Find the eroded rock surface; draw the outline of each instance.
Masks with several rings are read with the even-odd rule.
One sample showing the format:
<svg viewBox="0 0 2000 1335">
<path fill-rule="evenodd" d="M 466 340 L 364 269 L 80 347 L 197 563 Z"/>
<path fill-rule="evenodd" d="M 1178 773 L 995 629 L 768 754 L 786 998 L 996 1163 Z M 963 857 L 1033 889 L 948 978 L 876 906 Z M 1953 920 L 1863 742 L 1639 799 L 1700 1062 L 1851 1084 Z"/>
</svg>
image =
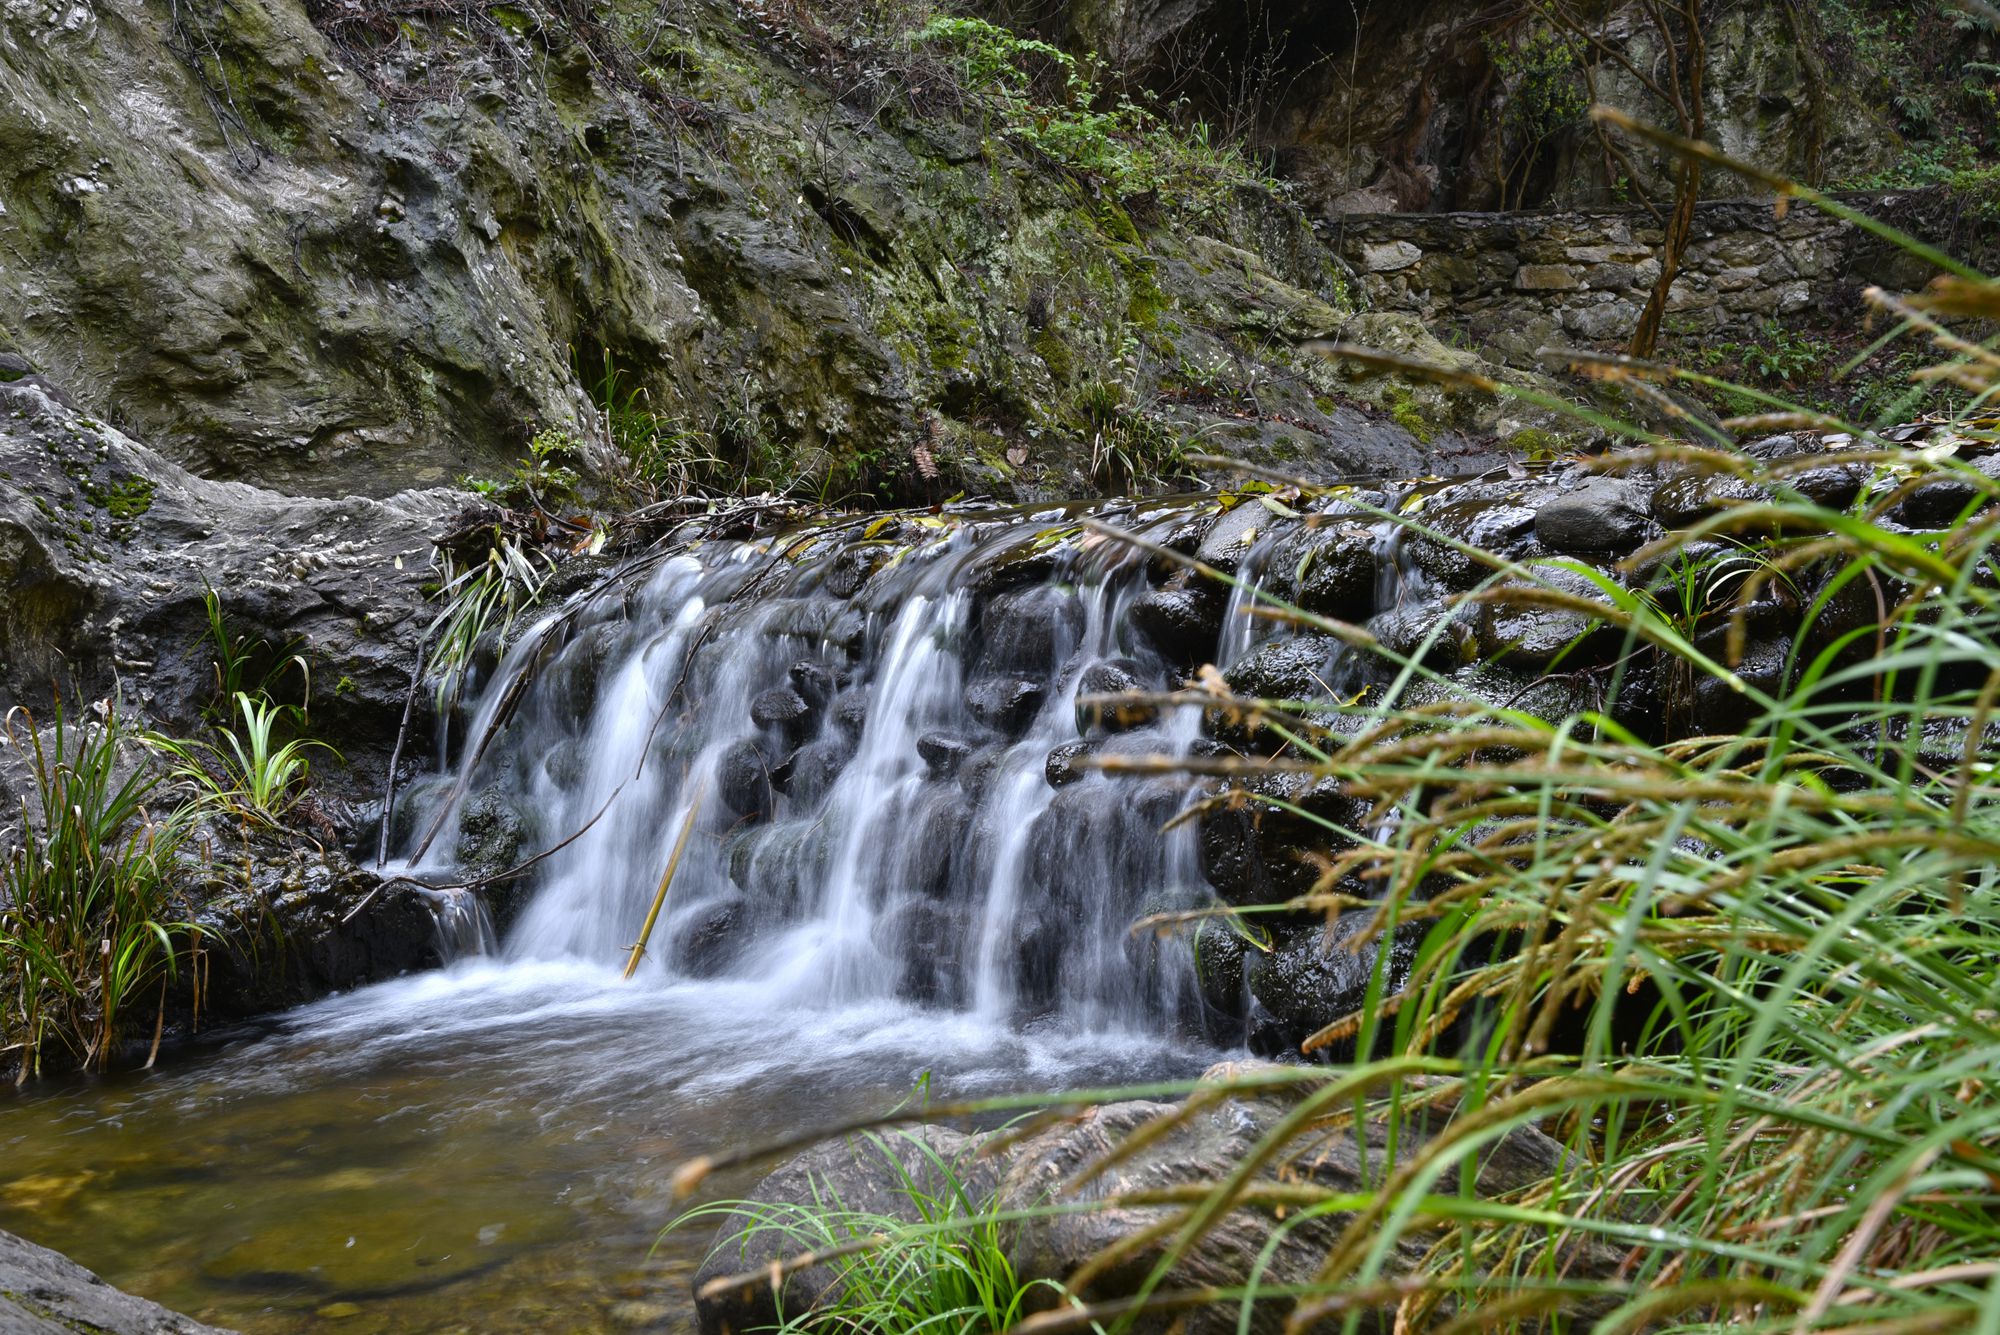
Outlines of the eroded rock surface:
<svg viewBox="0 0 2000 1335">
<path fill-rule="evenodd" d="M 609 464 L 598 409 L 641 404 L 678 447 L 716 457 L 727 479 L 934 500 L 958 490 L 1021 496 L 1077 495 L 1130 480 L 1090 456 L 1096 414 L 1134 433 L 1113 443 L 1131 457 L 1208 426 L 1205 446 L 1326 476 L 1420 467 L 1427 445 L 1399 424 L 1357 408 L 1296 343 L 1338 335 L 1350 315 L 1339 268 L 1293 206 L 1247 183 L 1194 211 L 1177 199 L 1123 199 L 1024 150 L 956 87 L 909 86 L 907 33 L 851 33 L 814 13 L 697 0 L 632 23 L 535 3 L 439 19 L 280 0 L 155 10 L 140 0 L 22 1 L 0 10 L 0 349 L 47 369 L 87 408 L 198 471 L 320 495 L 387 494 L 470 475 L 503 476 L 537 429 L 571 430 Z M 1255 413 L 1184 391 L 1181 367 L 1216 367 L 1224 391 L 1255 383 Z"/>
<path fill-rule="evenodd" d="M 218 1328 L 204 1325 L 153 1303 L 118 1290 L 66 1257 L 0 1230 L 0 1329 L 11 1335 L 229 1335 Z"/>
<path fill-rule="evenodd" d="M 914 1206 L 898 1186 L 905 1172 L 925 1191 L 940 1191 L 945 1183 L 936 1160 L 955 1165 L 974 1203 L 994 1194 L 1010 1211 L 1087 1202 L 1100 1208 L 1034 1217 L 1009 1230 L 1006 1252 L 1019 1277 L 1062 1280 L 1099 1254 L 1178 1213 L 1172 1206 L 1121 1204 L 1120 1197 L 1219 1182 L 1251 1158 L 1260 1141 L 1298 1105 L 1296 1088 L 1241 1093 L 1199 1110 L 1106 1171 L 1094 1171 L 1128 1136 L 1177 1110 L 1171 1102 L 1135 1101 L 1101 1105 L 1014 1144 L 939 1127 L 884 1133 L 879 1144 L 859 1139 L 823 1144 L 782 1165 L 748 1196 L 762 1204 L 811 1204 L 816 1189 L 853 1208 L 915 1220 Z M 1265 1284 L 1308 1282 L 1352 1214 L 1330 1213 L 1284 1229 L 1267 1208 L 1232 1209 L 1170 1271 L 1159 1290 L 1239 1285 L 1262 1261 Z M 694 1281 L 703 1335 L 747 1330 L 769 1321 L 781 1302 L 787 1315 L 835 1297 L 833 1273 L 821 1266 L 789 1276 L 778 1293 L 758 1271 L 786 1254 L 770 1233 L 743 1235 L 739 1215 L 722 1222 L 713 1251 Z M 1371 1122 L 1358 1139 L 1349 1129 L 1308 1129 L 1271 1157 L 1259 1177 L 1338 1192 L 1364 1190 L 1442 1131 L 1450 1114 L 1442 1110 L 1400 1131 L 1392 1157 L 1385 1127 Z M 1538 1130 L 1523 1127 L 1474 1157 L 1480 1194 L 1499 1195 L 1547 1177 L 1561 1163 L 1562 1147 Z M 1163 1252 L 1157 1240 L 1134 1248 L 1095 1275 L 1079 1295 L 1096 1302 L 1139 1293 Z M 1190 1332 L 1237 1330 L 1237 1306 L 1219 1303 L 1185 1315 Z M 1288 1304 L 1274 1300 L 1254 1309 L 1251 1330 L 1279 1330 Z M 1423 1247 L 1414 1241 L 1399 1244 L 1388 1269 L 1414 1263 Z M 1256 1066 L 1222 1066 L 1203 1077 L 1210 1081 L 1259 1072 Z M 1584 1255 L 1577 1262 L 1586 1270 L 1603 1259 Z M 752 1277 L 742 1286 L 723 1282 L 739 1274 Z"/>
<path fill-rule="evenodd" d="M 190 732 L 217 679 L 204 594 L 215 593 L 229 634 L 267 645 L 257 671 L 272 669 L 295 645 L 312 663 L 310 707 L 316 730 L 342 750 L 352 768 L 326 764 L 325 774 L 352 776 L 356 795 L 378 793 L 382 765 L 401 721 L 421 638 L 434 614 L 422 592 L 430 571 L 431 543 L 464 507 L 468 497 L 445 490 L 409 491 L 384 500 L 297 498 L 239 483 L 199 479 L 125 434 L 81 412 L 38 376 L 0 385 L 0 708 L 20 704 L 46 714 L 53 688 L 74 701 L 122 693 L 128 704 L 168 727 Z"/>
</svg>

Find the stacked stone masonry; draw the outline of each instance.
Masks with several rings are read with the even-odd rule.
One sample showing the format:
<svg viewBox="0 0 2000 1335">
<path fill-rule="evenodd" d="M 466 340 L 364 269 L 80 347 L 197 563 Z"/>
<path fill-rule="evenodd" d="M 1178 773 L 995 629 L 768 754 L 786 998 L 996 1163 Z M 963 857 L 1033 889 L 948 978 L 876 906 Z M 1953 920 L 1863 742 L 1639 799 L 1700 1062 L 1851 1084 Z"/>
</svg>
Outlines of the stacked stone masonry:
<svg viewBox="0 0 2000 1335">
<path fill-rule="evenodd" d="M 1359 296 L 1370 309 L 1411 313 L 1517 362 L 1527 362 L 1541 346 L 1615 345 L 1628 338 L 1658 277 L 1662 227 L 1646 211 L 1538 212 L 1347 215 L 1321 224 L 1324 236 L 1355 273 Z M 1935 270 L 1865 230 L 1798 202 L 1782 212 L 1766 199 L 1706 202 L 1698 207 L 1690 246 L 1669 300 L 1666 330 L 1670 338 L 1754 337 L 1767 320 L 1830 325 L 1851 323 L 1861 315 L 1860 291 L 1870 283 L 1901 291 L 1922 286 Z M 1853 196 L 1846 202 L 1974 259 L 1995 249 L 1993 235 L 1966 232 L 1955 217 L 1943 217 L 1931 192 Z"/>
</svg>

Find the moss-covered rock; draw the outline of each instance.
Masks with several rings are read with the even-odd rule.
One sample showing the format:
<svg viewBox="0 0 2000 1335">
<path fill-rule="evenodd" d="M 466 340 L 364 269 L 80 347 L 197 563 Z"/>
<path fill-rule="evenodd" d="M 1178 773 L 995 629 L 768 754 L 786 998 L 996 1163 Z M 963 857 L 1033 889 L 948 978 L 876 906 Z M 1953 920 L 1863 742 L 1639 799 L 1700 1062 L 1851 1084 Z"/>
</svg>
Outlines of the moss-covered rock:
<svg viewBox="0 0 2000 1335">
<path fill-rule="evenodd" d="M 162 24 L 137 0 L 107 0 L 64 22 L 8 18 L 32 30 L 4 56 L 17 93 L 0 106 L 0 241 L 7 338 L 84 401 L 200 471 L 314 493 L 372 493 L 506 471 L 531 430 L 553 425 L 591 442 L 600 468 L 623 446 L 646 466 L 684 464 L 736 483 L 931 500 L 965 489 L 1029 497 L 1171 484 L 1196 433 L 1204 444 L 1320 474 L 1410 470 L 1423 462 L 1412 434 L 1333 404 L 1323 370 L 1290 345 L 1334 333 L 1347 312 L 1342 276 L 1295 206 L 1251 181 L 1140 201 L 1120 198 L 1115 177 L 1039 148 L 974 94 L 857 93 L 847 63 L 908 49 L 898 33 L 827 28 L 805 35 L 716 0 L 681 5 L 667 26 L 651 6 L 613 5 L 592 19 L 530 0 L 447 25 L 273 0 L 184 5 Z M 1171 393 L 1177 369 L 1193 355 L 1230 357 L 1255 405 Z"/>
</svg>

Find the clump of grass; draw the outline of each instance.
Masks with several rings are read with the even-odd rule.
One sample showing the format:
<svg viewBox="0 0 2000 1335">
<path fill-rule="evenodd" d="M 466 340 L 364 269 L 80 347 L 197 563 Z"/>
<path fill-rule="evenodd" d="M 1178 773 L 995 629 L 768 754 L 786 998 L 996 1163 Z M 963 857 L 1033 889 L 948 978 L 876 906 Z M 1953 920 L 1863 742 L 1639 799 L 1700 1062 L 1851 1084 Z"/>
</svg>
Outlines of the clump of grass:
<svg viewBox="0 0 2000 1335">
<path fill-rule="evenodd" d="M 1007 1254 L 1009 1223 L 996 1192 L 973 1183 L 961 1161 L 942 1155 L 918 1135 L 904 1132 L 857 1137 L 855 1153 L 879 1155 L 889 1170 L 897 1206 L 892 1213 L 849 1208 L 826 1180 L 814 1180 L 812 1202 L 722 1201 L 687 1211 L 669 1229 L 727 1221 L 736 1231 L 719 1243 L 715 1256 L 747 1260 L 753 1254 L 798 1258 L 790 1268 L 774 1275 L 768 1267 L 714 1281 L 719 1288 L 741 1287 L 744 1282 L 773 1285 L 777 1320 L 769 1329 L 783 1333 L 826 1330 L 924 1332 L 939 1335 L 986 1335 L 1015 1328 L 1030 1312 L 1029 1302 L 1036 1290 L 1061 1291 L 1052 1281 L 1020 1278 Z M 814 1302 L 787 1311 L 783 1276 L 808 1265 L 824 1267 L 829 1277 Z"/>
<path fill-rule="evenodd" d="M 107 1065 L 128 1006 L 160 990 L 188 948 L 186 924 L 170 920 L 172 871 L 191 826 L 182 809 L 157 817 L 147 806 L 160 781 L 143 763 L 137 735 L 108 703 L 93 722 L 72 722 L 59 708 L 46 741 L 31 715 L 18 707 L 5 718 L 5 744 L 30 771 L 33 799 L 20 807 L 21 839 L 0 867 L 0 1052 L 19 1057 L 21 1078 L 40 1072 L 45 1052 L 53 1043 L 81 1065 Z"/>
<path fill-rule="evenodd" d="M 229 717 L 237 699 L 246 694 L 261 698 L 274 698 L 282 692 L 286 677 L 296 672 L 302 693 L 310 690 L 310 667 L 294 640 L 275 652 L 267 640 L 232 629 L 218 593 L 212 588 L 204 587 L 203 598 L 206 633 L 213 654 L 214 694 L 205 711 L 211 722 L 220 722 Z"/>
<path fill-rule="evenodd" d="M 171 776 L 189 782 L 204 806 L 275 827 L 305 796 L 314 751 L 340 756 L 330 744 L 301 734 L 280 741 L 282 731 L 303 729 L 307 713 L 298 706 L 279 704 L 260 694 L 238 691 L 234 698 L 236 716 L 233 726 L 215 725 L 222 744 L 152 736 L 152 746 L 175 760 Z"/>
<path fill-rule="evenodd" d="M 554 569 L 554 561 L 509 538 L 503 538 L 488 549 L 485 560 L 460 568 L 449 554 L 440 550 L 435 559 L 441 579 L 432 596 L 443 605 L 427 631 L 430 650 L 427 670 L 435 680 L 439 710 L 447 711 L 456 705 L 481 643 L 490 634 L 504 634 L 519 614 L 537 602 L 543 586 Z"/>
<path fill-rule="evenodd" d="M 687 416 L 656 412 L 650 393 L 643 385 L 626 385 L 627 376 L 608 351 L 591 390 L 598 414 L 595 425 L 616 455 L 618 478 L 640 503 L 652 503 L 688 496 L 723 463 L 713 452 L 714 442 Z"/>
</svg>

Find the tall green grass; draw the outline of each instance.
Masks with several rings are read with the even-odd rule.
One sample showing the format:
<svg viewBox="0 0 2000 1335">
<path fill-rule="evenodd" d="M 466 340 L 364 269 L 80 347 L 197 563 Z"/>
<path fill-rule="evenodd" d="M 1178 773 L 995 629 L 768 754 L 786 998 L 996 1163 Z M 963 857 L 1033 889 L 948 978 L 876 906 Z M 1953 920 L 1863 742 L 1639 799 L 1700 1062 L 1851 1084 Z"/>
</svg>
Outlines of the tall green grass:
<svg viewBox="0 0 2000 1335">
<path fill-rule="evenodd" d="M 268 696 L 238 690 L 233 699 L 236 717 L 231 724 L 216 723 L 213 728 L 220 742 L 171 738 L 153 733 L 148 744 L 173 760 L 171 775 L 195 793 L 194 804 L 276 827 L 306 795 L 314 752 L 323 752 L 338 760 L 340 754 L 327 742 L 302 735 L 284 736 L 306 726 L 305 709 L 272 701 Z"/>
<path fill-rule="evenodd" d="M 27 768 L 33 791 L 20 807 L 21 839 L 0 867 L 0 1057 L 16 1057 L 22 1078 L 40 1071 L 46 1050 L 54 1043 L 79 1065 L 107 1065 L 128 1009 L 161 996 L 165 980 L 178 967 L 185 925 L 170 920 L 171 870 L 191 828 L 182 808 L 157 817 L 147 804 L 161 781 L 148 769 L 138 735 L 108 705 L 96 720 L 71 721 L 59 708 L 46 737 L 25 710 L 11 710 L 4 723 L 5 744 Z"/>
<path fill-rule="evenodd" d="M 1265 746 L 1243 757 L 1104 761 L 1106 768 L 1205 770 L 1221 783 L 1214 802 L 1266 804 L 1320 826 L 1327 871 L 1284 915 L 1366 913 L 1371 925 L 1342 949 L 1397 931 L 1421 936 L 1406 974 L 1379 973 L 1363 1009 L 1305 1040 L 1300 1056 L 1362 1055 L 1298 1078 L 1323 1089 L 1318 1108 L 1266 1149 L 1278 1169 L 1330 1126 L 1368 1120 L 1406 1147 L 1362 1193 L 1318 1193 L 1305 1174 L 1287 1188 L 1286 1209 L 1341 1220 L 1308 1284 L 1246 1299 L 1278 1308 L 1287 1333 L 1388 1322 L 1397 1330 L 2000 1331 L 2000 612 L 2000 486 L 1974 462 L 2000 445 L 1989 403 L 2000 390 L 2000 285 L 1959 275 L 1917 298 L 1869 297 L 1904 333 L 1928 336 L 1940 361 L 1925 376 L 1958 391 L 1956 418 L 1928 439 L 1900 444 L 1853 425 L 1850 449 L 1766 464 L 1728 448 L 1730 433 L 1830 424 L 1767 395 L 1755 420 L 1704 423 L 1672 397 L 1672 370 L 1600 361 L 1595 367 L 1684 417 L 1699 447 L 1645 429 L 1601 467 L 1686 469 L 1738 479 L 1735 500 L 1612 574 L 1572 561 L 1502 562 L 1468 599 L 1578 612 L 1618 637 L 1604 707 L 1552 721 L 1465 693 L 1411 661 L 1388 691 L 1356 705 L 1239 700 L 1214 676 L 1169 700 L 1263 723 Z M 1269 1208 L 1250 1168 L 1202 1186 L 1160 1232 L 1168 1251 L 1145 1288 L 1031 1319 L 1032 1327 L 1155 1327 L 1203 1297 L 1175 1291 L 1172 1265 L 1231 1211 Z M 1559 1174 L 1508 1197 L 1477 1201 L 1471 1184 L 1479 1156 L 1521 1127 L 1541 1127 L 1569 1151 Z M 1257 778 L 1282 770 L 1332 779 L 1373 808 L 1350 828 L 1256 792 Z M 1753 608 L 1779 588 L 1790 607 L 1783 667 L 1774 677 L 1746 671 Z M 1868 484 L 1846 509 L 1819 506 L 1794 486 L 1803 470 L 1834 462 L 1864 469 Z M 1741 725 L 1713 737 L 1692 732 L 1696 693 L 1733 701 Z M 1364 644 L 1366 633 L 1278 605 L 1270 613 Z M 1659 694 L 1642 717 L 1619 705 L 1644 680 Z M 1382 517 L 1421 530 L 1421 514 Z"/>
<path fill-rule="evenodd" d="M 975 1181 L 968 1162 L 945 1156 L 915 1133 L 865 1136 L 854 1147 L 855 1153 L 879 1157 L 890 1185 L 891 1209 L 864 1209 L 845 1203 L 832 1181 L 814 1177 L 811 1202 L 732 1200 L 704 1205 L 677 1218 L 672 1229 L 728 1222 L 733 1231 L 711 1255 L 753 1273 L 711 1281 L 724 1289 L 746 1283 L 769 1287 L 777 1304 L 773 1329 L 784 1334 L 830 1328 L 911 1335 L 985 1335 L 1011 1329 L 1027 1316 L 1035 1289 L 1061 1290 L 1053 1282 L 1017 1276 L 1006 1249 L 1011 1222 L 991 1188 Z M 787 1285 L 772 1284 L 767 1266 L 752 1266 L 752 1255 L 789 1258 L 792 1272 L 817 1270 L 825 1276 L 816 1297 L 786 1310 Z"/>
</svg>

